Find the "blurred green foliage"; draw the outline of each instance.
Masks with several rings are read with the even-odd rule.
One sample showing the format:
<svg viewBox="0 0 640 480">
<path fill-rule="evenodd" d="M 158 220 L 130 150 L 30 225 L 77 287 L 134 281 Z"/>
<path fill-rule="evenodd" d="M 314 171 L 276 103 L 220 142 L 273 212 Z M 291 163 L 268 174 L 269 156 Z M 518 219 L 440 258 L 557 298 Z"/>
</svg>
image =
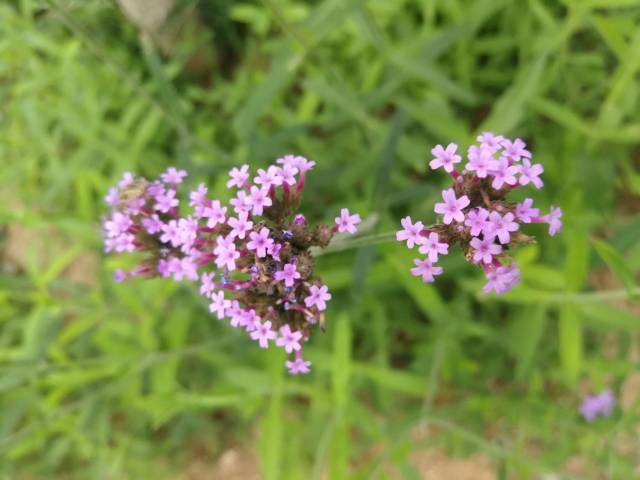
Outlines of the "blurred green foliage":
<svg viewBox="0 0 640 480">
<path fill-rule="evenodd" d="M 21 0 L 0 4 L 0 224 L 3 228 L 0 285 L 0 469 L 1 478 L 160 478 L 175 475 L 203 448 L 210 459 L 231 445 L 256 445 L 264 479 L 420 478 L 410 455 L 436 445 L 458 456 L 480 451 L 493 459 L 500 478 L 537 478 L 544 473 L 565 472 L 568 478 L 633 478 L 640 450 L 638 404 L 588 426 L 576 413 L 582 394 L 610 386 L 616 391 L 636 368 L 640 323 L 637 280 L 640 267 L 640 176 L 638 172 L 640 133 L 640 2 L 632 0 L 344 0 L 182 1 L 179 10 L 199 13 L 199 28 L 165 55 L 108 0 Z M 433 287 L 410 276 L 411 253 L 392 243 L 320 256 L 319 272 L 334 293 L 326 335 L 316 335 L 307 351 L 315 370 L 306 378 L 287 377 L 280 352 L 260 352 L 243 336 L 213 319 L 192 286 L 157 280 L 113 284 L 112 271 L 129 260 L 102 256 L 98 221 L 104 212 L 102 197 L 126 170 L 153 178 L 170 164 L 190 171 L 190 186 L 204 180 L 221 197 L 228 167 L 245 162 L 261 167 L 284 153 L 295 152 L 319 162 L 308 181 L 304 210 L 313 221 L 328 221 L 342 205 L 380 219 L 377 232 L 393 231 L 406 213 L 428 222 L 435 218 L 431 207 L 448 179 L 425 168 L 434 143 L 469 143 L 477 133 L 486 130 L 525 138 L 545 171 L 545 189 L 528 192 L 543 207 L 562 205 L 566 227 L 558 238 L 548 239 L 542 226 L 530 226 L 540 240 L 516 253 L 523 272 L 523 284 L 501 298 L 479 296 L 482 275 L 455 254 L 444 260 L 445 273 Z M 573 457 L 583 461 L 583 473 L 572 476 L 566 465 Z M 194 52 L 204 52 L 204 67 L 194 68 Z M 418 426 L 431 435 L 415 435 Z"/>
</svg>

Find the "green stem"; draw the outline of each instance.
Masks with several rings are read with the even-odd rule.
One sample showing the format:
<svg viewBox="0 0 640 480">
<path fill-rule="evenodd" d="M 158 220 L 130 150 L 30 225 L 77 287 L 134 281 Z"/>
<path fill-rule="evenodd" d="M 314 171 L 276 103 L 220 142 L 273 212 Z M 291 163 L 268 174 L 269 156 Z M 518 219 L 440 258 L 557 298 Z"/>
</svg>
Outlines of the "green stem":
<svg viewBox="0 0 640 480">
<path fill-rule="evenodd" d="M 605 301 L 628 300 L 632 299 L 640 295 L 640 288 L 635 288 L 631 289 L 622 289 L 598 291 L 593 292 L 575 293 L 560 293 L 548 295 L 552 303 L 577 302 L 600 302 Z"/>
<path fill-rule="evenodd" d="M 329 246 L 323 249 L 313 248 L 311 250 L 312 255 L 317 257 L 323 255 L 367 246 L 380 244 L 395 241 L 396 232 L 384 232 L 355 238 L 350 240 L 346 240 L 341 238 L 330 243 Z"/>
</svg>

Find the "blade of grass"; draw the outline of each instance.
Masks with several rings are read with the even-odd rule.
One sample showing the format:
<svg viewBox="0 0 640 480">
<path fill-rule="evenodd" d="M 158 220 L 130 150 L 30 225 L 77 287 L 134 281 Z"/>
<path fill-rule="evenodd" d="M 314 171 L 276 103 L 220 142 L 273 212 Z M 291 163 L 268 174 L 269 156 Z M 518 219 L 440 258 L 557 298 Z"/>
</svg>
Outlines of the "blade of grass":
<svg viewBox="0 0 640 480">
<path fill-rule="evenodd" d="M 330 444 L 329 478 L 340 480 L 348 478 L 349 458 L 350 447 L 349 443 L 349 425 L 347 412 L 351 394 L 350 384 L 351 374 L 351 354 L 352 336 L 350 320 L 346 313 L 342 313 L 336 322 L 334 338 L 332 369 L 331 379 L 333 395 L 335 426 Z"/>
<path fill-rule="evenodd" d="M 547 323 L 547 311 L 544 306 L 537 305 L 522 309 L 519 315 L 516 316 L 512 322 L 507 333 L 507 337 L 508 347 L 517 362 L 516 371 L 516 378 L 520 379 L 524 379 L 530 368 L 536 351 L 540 342 Z"/>
<path fill-rule="evenodd" d="M 565 305 L 561 308 L 558 327 L 558 333 L 560 353 L 560 359 L 563 375 L 567 384 L 574 385 L 577 381 L 582 367 L 583 349 L 582 328 L 576 307 L 575 305 Z"/>
<path fill-rule="evenodd" d="M 268 349 L 267 353 L 269 373 L 273 390 L 270 396 L 266 414 L 261 422 L 260 450 L 263 476 L 265 480 L 280 480 L 282 476 L 283 436 L 285 418 L 283 414 L 283 390 L 285 369 L 283 368 L 284 354 L 280 349 Z"/>
<path fill-rule="evenodd" d="M 624 286 L 631 297 L 633 290 L 636 286 L 635 278 L 633 272 L 628 267 L 623 257 L 611 246 L 605 242 L 600 240 L 594 239 L 592 242 L 596 251 L 607 265 L 611 271 Z"/>
</svg>

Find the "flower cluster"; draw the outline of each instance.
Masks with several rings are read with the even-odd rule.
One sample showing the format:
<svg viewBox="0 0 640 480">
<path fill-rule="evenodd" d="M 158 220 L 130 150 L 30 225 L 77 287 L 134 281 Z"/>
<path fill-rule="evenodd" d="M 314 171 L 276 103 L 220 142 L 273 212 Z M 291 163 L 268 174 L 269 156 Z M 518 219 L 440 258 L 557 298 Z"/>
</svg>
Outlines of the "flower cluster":
<svg viewBox="0 0 640 480">
<path fill-rule="evenodd" d="M 442 192 L 442 202 L 435 205 L 434 212 L 442 216 L 442 222 L 426 228 L 420 221 L 414 223 L 410 216 L 401 220 L 402 229 L 395 234 L 398 241 L 406 242 L 408 248 L 418 247 L 418 251 L 427 257 L 414 259 L 415 267 L 411 269 L 412 274 L 421 277 L 424 282 L 433 282 L 435 277 L 443 272 L 442 268 L 436 265 L 439 256 L 448 254 L 450 246 L 459 243 L 467 260 L 478 265 L 484 270 L 487 280 L 484 291 L 499 294 L 509 291 L 519 281 L 520 273 L 509 252 L 515 244 L 531 241 L 531 237 L 520 232 L 520 225 L 530 223 L 548 223 L 550 235 L 555 235 L 562 227 L 562 210 L 557 207 L 552 207 L 549 214 L 541 216 L 538 208 L 534 208 L 532 198 L 527 198 L 520 203 L 509 202 L 506 197 L 513 189 L 531 184 L 538 189 L 544 187 L 540 176 L 544 170 L 541 164 L 532 164 L 532 156 L 521 139 L 510 140 L 487 131 L 477 137 L 479 144 L 470 146 L 467 152 L 467 162 L 461 172 L 455 166 L 462 162 L 462 157 L 457 154 L 458 146 L 452 142 L 445 148 L 438 144 L 431 152 L 435 158 L 428 163 L 431 169 L 443 168 L 453 178 L 453 186 Z"/>
<path fill-rule="evenodd" d="M 597 395 L 591 396 L 587 396 L 581 404 L 580 411 L 584 418 L 589 422 L 591 422 L 599 416 L 610 416 L 613 411 L 615 404 L 615 398 L 612 391 L 607 389 Z"/>
<path fill-rule="evenodd" d="M 300 202 L 306 174 L 316 163 L 299 156 L 287 155 L 265 170 L 259 168 L 251 183 L 248 164 L 232 169 L 226 186 L 236 194 L 226 206 L 220 200 L 207 198 L 208 188 L 202 183 L 189 194 L 189 208 L 182 206 L 177 190 L 186 175 L 185 171 L 171 167 L 154 182 L 126 173 L 117 186 L 111 189 L 105 199 L 112 209 L 111 214 L 103 223 L 106 252 L 144 252 L 146 256 L 134 271 L 116 271 L 116 280 L 120 281 L 133 276 L 170 277 L 177 281 L 198 281 L 200 293 L 210 300 L 209 310 L 219 319 L 227 318 L 232 327 L 244 329 L 262 349 L 274 344 L 295 357 L 285 363 L 291 374 L 309 373 L 310 362 L 303 359 L 301 350 L 315 324 L 324 328 L 324 311 L 331 296 L 326 285 L 314 274 L 314 259 L 308 250 L 313 246 L 326 248 L 335 232 L 355 233 L 361 217 L 343 208 L 333 227 L 322 225 L 311 228 L 303 214 L 295 214 Z"/>
</svg>

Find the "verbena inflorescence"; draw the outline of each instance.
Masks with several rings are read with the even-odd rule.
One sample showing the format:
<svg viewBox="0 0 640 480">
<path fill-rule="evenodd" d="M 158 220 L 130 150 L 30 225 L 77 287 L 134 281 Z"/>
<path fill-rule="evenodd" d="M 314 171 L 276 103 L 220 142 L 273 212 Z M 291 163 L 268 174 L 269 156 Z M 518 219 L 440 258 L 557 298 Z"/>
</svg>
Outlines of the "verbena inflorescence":
<svg viewBox="0 0 640 480">
<path fill-rule="evenodd" d="M 414 259 L 415 267 L 411 269 L 412 275 L 420 276 L 425 283 L 433 282 L 435 277 L 443 272 L 442 267 L 436 265 L 439 256 L 448 254 L 450 247 L 457 243 L 461 246 L 466 259 L 484 269 L 487 280 L 483 290 L 487 292 L 494 291 L 499 294 L 509 291 L 520 279 L 519 269 L 509 253 L 517 243 L 529 242 L 533 239 L 520 231 L 521 224 L 531 223 L 548 223 L 550 235 L 555 235 L 562 227 L 562 210 L 552 206 L 549 214 L 541 216 L 538 208 L 533 208 L 533 199 L 527 198 L 520 203 L 510 202 L 506 197 L 513 189 L 531 184 L 538 189 L 544 187 L 540 176 L 544 170 L 541 164 L 531 164 L 532 156 L 521 139 L 510 140 L 490 132 L 485 132 L 477 137 L 479 144 L 470 146 L 467 152 L 468 161 L 461 172 L 454 166 L 463 160 L 457 153 L 458 145 L 451 143 L 445 148 L 439 144 L 430 151 L 435 158 L 428 163 L 432 170 L 443 168 L 453 178 L 453 185 L 442 192 L 443 202 L 435 204 L 434 212 L 442 216 L 442 222 L 426 228 L 420 221 L 414 223 L 410 216 L 401 220 L 402 229 L 395 234 L 398 241 L 406 242 L 408 248 L 418 247 L 419 253 L 427 256 L 423 259 Z"/>
<path fill-rule="evenodd" d="M 580 411 L 583 416 L 588 422 L 592 422 L 598 417 L 602 416 L 606 417 L 611 415 L 615 406 L 615 397 L 613 393 L 609 388 L 596 395 L 586 397 L 583 401 L 580 407 Z"/>
<path fill-rule="evenodd" d="M 305 175 L 316 163 L 299 156 L 289 155 L 279 159 L 265 170 L 261 168 L 251 184 L 248 164 L 231 169 L 227 188 L 238 190 L 227 206 L 220 200 L 207 198 L 208 189 L 203 183 L 189 194 L 189 208 L 182 206 L 177 189 L 187 175 L 185 171 L 171 167 L 156 180 L 151 182 L 127 172 L 118 185 L 110 190 L 105 200 L 112 208 L 111 216 L 104 221 L 105 252 L 145 252 L 145 256 L 136 269 L 128 272 L 116 270 L 116 280 L 121 281 L 130 277 L 170 277 L 177 281 L 190 280 L 199 282 L 201 294 L 210 300 L 209 310 L 220 319 L 228 318 L 232 327 L 243 327 L 262 349 L 274 344 L 295 356 L 285 364 L 291 374 L 309 373 L 310 363 L 302 357 L 302 346 L 309 338 L 313 325 L 324 326 L 324 312 L 331 297 L 327 287 L 314 273 L 315 262 L 310 247 L 326 247 L 336 232 L 355 233 L 361 217 L 343 208 L 333 227 L 322 225 L 311 228 L 304 215 L 297 213 L 305 181 Z"/>
</svg>

